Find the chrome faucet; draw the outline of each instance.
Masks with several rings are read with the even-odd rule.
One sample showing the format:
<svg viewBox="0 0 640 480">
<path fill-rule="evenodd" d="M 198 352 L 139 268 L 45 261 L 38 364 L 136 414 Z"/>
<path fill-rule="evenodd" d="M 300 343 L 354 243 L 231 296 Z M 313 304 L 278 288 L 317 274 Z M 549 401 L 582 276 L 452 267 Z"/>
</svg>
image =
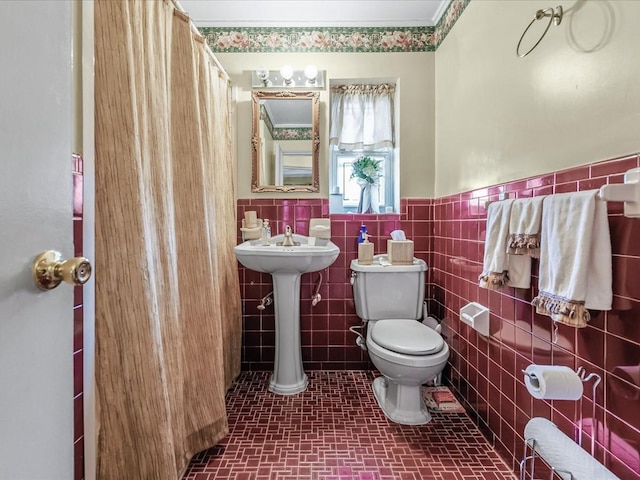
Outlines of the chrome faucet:
<svg viewBox="0 0 640 480">
<path fill-rule="evenodd" d="M 293 240 L 293 233 L 291 227 L 288 225 L 286 225 L 284 234 L 284 238 L 282 244 L 282 246 L 295 246 L 295 242 Z"/>
</svg>

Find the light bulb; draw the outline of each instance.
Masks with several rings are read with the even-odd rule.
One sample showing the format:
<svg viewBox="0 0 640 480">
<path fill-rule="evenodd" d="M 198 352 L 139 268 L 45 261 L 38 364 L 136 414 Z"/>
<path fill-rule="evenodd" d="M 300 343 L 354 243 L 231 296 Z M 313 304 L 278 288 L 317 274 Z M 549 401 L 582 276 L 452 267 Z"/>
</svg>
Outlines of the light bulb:
<svg viewBox="0 0 640 480">
<path fill-rule="evenodd" d="M 267 68 L 263 67 L 259 67 L 256 71 L 256 77 L 262 82 L 263 86 L 271 86 L 271 82 L 269 79 L 269 71 Z"/>
<path fill-rule="evenodd" d="M 309 65 L 305 68 L 304 72 L 305 76 L 307 79 L 307 84 L 315 84 L 316 82 L 316 78 L 318 74 L 318 70 L 316 66 L 314 65 Z"/>
<path fill-rule="evenodd" d="M 294 71 L 292 66 L 290 65 L 285 65 L 280 69 L 280 73 L 284 81 L 285 85 L 289 86 L 293 85 L 293 77 Z"/>
<path fill-rule="evenodd" d="M 269 71 L 265 68 L 267 67 L 259 67 L 256 71 L 256 75 L 259 79 L 263 81 L 266 80 L 269 76 Z"/>
</svg>

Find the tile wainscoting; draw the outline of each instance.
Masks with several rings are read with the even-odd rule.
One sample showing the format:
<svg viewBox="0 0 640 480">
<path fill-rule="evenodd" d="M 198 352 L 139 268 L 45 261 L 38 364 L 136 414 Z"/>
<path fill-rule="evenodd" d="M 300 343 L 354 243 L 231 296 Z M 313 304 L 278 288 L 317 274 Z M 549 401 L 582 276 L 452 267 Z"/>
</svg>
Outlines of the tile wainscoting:
<svg viewBox="0 0 640 480">
<path fill-rule="evenodd" d="M 640 257 L 640 220 L 623 217 L 621 203 L 608 203 L 613 252 L 614 284 L 614 309 L 594 316 L 588 327 L 577 330 L 560 324 L 557 343 L 552 342 L 552 323 L 549 317 L 538 315 L 530 304 L 535 292 L 537 262 L 534 262 L 534 286 L 528 290 L 508 288 L 496 293 L 479 288 L 477 278 L 482 267 L 487 200 L 497 200 L 499 193 L 509 192 L 510 198 L 525 197 L 598 188 L 606 183 L 621 183 L 625 170 L 639 166 L 638 155 L 633 155 L 435 199 L 402 199 L 400 214 L 362 215 L 329 215 L 328 201 L 324 199 L 238 199 L 238 219 L 243 218 L 245 210 L 256 210 L 259 218 L 269 218 L 275 234 L 283 231 L 287 223 L 298 233 L 307 234 L 309 218 L 324 217 L 331 219 L 332 239 L 342 251 L 334 265 L 322 271 L 321 302 L 312 308 L 311 298 L 320 277 L 317 273 L 303 274 L 301 292 L 301 324 L 304 367 L 310 370 L 349 370 L 373 368 L 366 352 L 355 345 L 355 336 L 347 329 L 361 323 L 354 310 L 350 280 L 349 262 L 358 255 L 356 240 L 361 223 L 366 224 L 375 244 L 375 253 L 383 253 L 391 231 L 401 227 L 415 243 L 415 256 L 426 260 L 429 266 L 427 295 L 430 311 L 444 320 L 444 331 L 452 351 L 445 377 L 464 401 L 469 414 L 507 462 L 515 469 L 522 455 L 524 426 L 531 417 L 540 416 L 552 420 L 567 434 L 573 437 L 580 417 L 591 418 L 592 402 L 590 388 L 586 387 L 581 415 L 578 402 L 534 400 L 526 390 L 521 372 L 529 363 L 566 365 L 600 374 L 603 379 L 596 393 L 596 406 L 599 429 L 596 457 L 623 480 L 640 480 L 640 385 L 624 372 L 634 368 L 640 370 Z M 239 267 L 243 310 L 242 370 L 268 370 L 272 368 L 275 341 L 273 307 L 260 311 L 256 307 L 272 288 L 271 277 Z M 460 306 L 472 301 L 482 303 L 491 309 L 491 336 L 483 338 L 458 320 Z M 590 436 L 586 435 L 583 443 L 590 446 Z"/>
<path fill-rule="evenodd" d="M 614 296 L 613 310 L 594 315 L 589 325 L 581 330 L 559 324 L 557 343 L 552 342 L 552 320 L 536 313 L 530 302 L 537 292 L 537 260 L 533 265 L 534 279 L 529 290 L 508 288 L 498 292 L 479 288 L 478 276 L 482 268 L 486 219 L 485 201 L 497 199 L 499 193 L 508 192 L 510 198 L 516 198 L 593 189 L 608 183 L 622 183 L 624 171 L 638 166 L 638 156 L 634 155 L 471 191 L 434 200 L 433 254 L 430 258 L 430 296 L 433 311 L 445 320 L 447 339 L 451 347 L 449 381 L 466 402 L 466 408 L 501 454 L 515 469 L 522 456 L 524 426 L 531 417 L 544 417 L 556 423 L 565 434 L 573 438 L 580 418 L 590 419 L 593 405 L 590 383 L 586 388 L 581 413 L 578 402 L 534 400 L 526 389 L 521 371 L 531 363 L 565 365 L 599 374 L 603 380 L 596 392 L 596 415 L 600 432 L 597 440 L 596 457 L 623 480 L 640 480 L 640 385 L 624 372 L 626 366 L 640 371 L 640 255 L 640 220 L 622 216 L 623 203 L 609 202 L 608 207 L 613 252 Z M 472 300 L 490 307 L 490 337 L 482 337 L 459 320 L 459 308 Z M 588 434 L 582 444 L 591 447 Z"/>
<path fill-rule="evenodd" d="M 430 253 L 431 232 L 433 228 L 430 217 L 433 211 L 430 200 L 402 200 L 401 214 L 360 215 L 352 214 L 330 215 L 331 220 L 332 240 L 340 249 L 340 255 L 331 267 L 320 272 L 304 274 L 301 280 L 301 340 L 304 365 L 306 369 L 368 369 L 372 367 L 366 353 L 355 344 L 356 336 L 347 329 L 352 326 L 360 326 L 361 320 L 355 315 L 350 278 L 351 272 L 349 266 L 352 259 L 357 257 L 357 239 L 361 224 L 366 224 L 377 254 L 386 252 L 386 241 L 394 229 L 402 228 L 415 243 L 415 255 L 426 260 Z M 273 368 L 275 336 L 275 326 L 273 304 L 261 311 L 257 308 L 262 298 L 272 291 L 272 281 L 270 275 L 252 271 L 239 266 L 243 313 L 243 340 L 242 365 L 244 370 L 264 370 Z M 258 218 L 269 218 L 274 235 L 283 232 L 287 224 L 297 233 L 308 235 L 309 218 L 329 217 L 328 201 L 321 199 L 240 199 L 238 203 L 238 219 L 242 219 L 246 210 L 256 210 Z M 311 299 L 320 281 L 320 273 L 322 277 L 319 291 L 322 301 L 313 307 Z M 421 220 L 409 221 L 410 217 Z"/>
</svg>

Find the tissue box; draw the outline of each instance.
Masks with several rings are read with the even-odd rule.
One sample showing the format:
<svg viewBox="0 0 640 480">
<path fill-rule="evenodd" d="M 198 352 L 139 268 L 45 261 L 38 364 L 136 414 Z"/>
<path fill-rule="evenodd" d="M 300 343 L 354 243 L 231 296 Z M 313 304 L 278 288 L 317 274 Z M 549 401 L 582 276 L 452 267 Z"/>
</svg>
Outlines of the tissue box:
<svg viewBox="0 0 640 480">
<path fill-rule="evenodd" d="M 309 236 L 327 240 L 331 238 L 331 226 L 330 219 L 326 218 L 311 218 L 309 224 Z"/>
<path fill-rule="evenodd" d="M 373 263 L 374 249 L 374 244 L 369 242 L 365 243 L 358 243 L 358 263 L 362 265 L 370 265 Z"/>
<path fill-rule="evenodd" d="M 391 240 L 387 240 L 387 251 L 388 259 L 391 264 L 402 265 L 409 265 L 413 264 L 414 244 L 412 240 L 405 240 L 401 241 Z"/>
</svg>

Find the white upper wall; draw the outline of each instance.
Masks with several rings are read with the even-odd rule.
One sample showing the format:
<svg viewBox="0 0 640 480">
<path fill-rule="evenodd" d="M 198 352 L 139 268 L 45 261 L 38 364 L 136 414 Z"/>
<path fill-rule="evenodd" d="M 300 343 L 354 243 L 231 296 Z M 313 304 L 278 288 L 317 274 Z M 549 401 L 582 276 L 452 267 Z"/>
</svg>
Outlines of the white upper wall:
<svg viewBox="0 0 640 480">
<path fill-rule="evenodd" d="M 471 2 L 436 52 L 436 171 L 434 192 L 437 197 L 615 157 L 640 151 L 640 64 L 638 53 L 640 42 L 640 2 L 618 0 L 560 1 L 547 6 L 563 5 L 566 15 L 559 27 L 552 25 L 539 46 L 528 57 L 518 58 L 515 52 L 518 40 L 538 9 L 546 7 L 538 1 L 483 0 Z M 539 20 L 522 43 L 536 40 L 547 20 Z"/>
</svg>

